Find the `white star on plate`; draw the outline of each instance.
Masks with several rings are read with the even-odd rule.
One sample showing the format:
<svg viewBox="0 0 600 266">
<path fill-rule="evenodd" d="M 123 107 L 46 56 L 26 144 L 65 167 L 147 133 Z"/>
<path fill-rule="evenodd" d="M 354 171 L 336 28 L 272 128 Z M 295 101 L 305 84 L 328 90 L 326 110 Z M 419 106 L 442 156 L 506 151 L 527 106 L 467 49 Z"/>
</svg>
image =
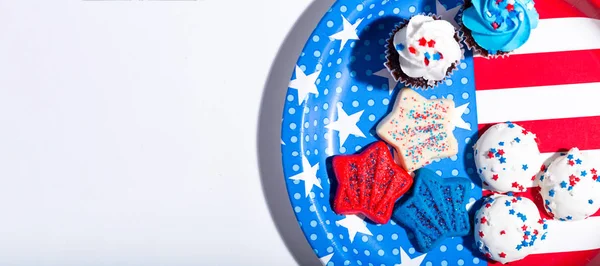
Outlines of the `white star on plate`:
<svg viewBox="0 0 600 266">
<path fill-rule="evenodd" d="M 289 87 L 297 90 L 298 96 L 298 104 L 300 105 L 306 99 L 309 94 L 313 94 L 317 95 L 319 94 L 315 83 L 321 71 L 316 71 L 310 75 L 306 75 L 299 66 L 296 66 L 295 71 L 296 78 L 289 83 Z"/>
<path fill-rule="evenodd" d="M 351 24 L 342 14 L 343 26 L 343 30 L 328 37 L 332 40 L 341 40 L 340 52 L 342 51 L 344 47 L 348 40 L 359 40 L 359 36 L 357 35 L 356 30 L 360 23 L 362 22 L 363 18 L 360 18 L 356 20 L 354 24 Z"/>
<path fill-rule="evenodd" d="M 395 266 L 420 266 L 426 255 L 427 254 L 424 254 L 415 258 L 411 259 L 406 253 L 403 249 L 404 248 L 400 247 L 401 254 L 400 255 L 400 260 L 401 260 L 400 264 L 395 264 Z"/>
<path fill-rule="evenodd" d="M 288 179 L 295 180 L 300 180 L 304 181 L 305 189 L 305 196 L 308 196 L 313 187 L 316 186 L 322 189 L 321 184 L 319 180 L 316 175 L 319 168 L 319 162 L 313 166 L 311 166 L 308 160 L 305 156 L 302 156 L 302 166 L 303 172 L 295 175 Z"/>
<path fill-rule="evenodd" d="M 451 9 L 447 9 L 441 4 L 439 0 L 436 0 L 436 9 L 437 13 L 441 18 L 441 19 L 449 22 L 456 28 L 458 28 L 458 25 L 455 19 L 456 16 L 461 7 L 460 5 Z"/>
<path fill-rule="evenodd" d="M 368 228 L 367 229 L 366 224 L 363 219 L 363 218 L 360 217 L 355 215 L 347 215 L 344 219 L 337 221 L 336 222 L 337 225 L 346 228 L 348 231 L 350 242 L 352 243 L 357 233 L 361 233 L 363 234 L 372 236 L 372 234 Z"/>
<path fill-rule="evenodd" d="M 391 74 L 386 68 L 383 69 L 378 71 L 373 74 L 375 75 L 384 78 L 388 79 L 388 86 L 390 96 L 398 82 L 396 81 L 395 80 Z"/>
<path fill-rule="evenodd" d="M 340 105 L 337 105 L 338 120 L 327 125 L 326 128 L 331 130 L 335 130 L 339 132 L 340 143 L 340 147 L 342 147 L 350 134 L 351 134 L 357 137 L 365 137 L 362 131 L 356 125 L 360 118 L 364 110 L 355 113 L 349 116 L 345 112 Z"/>
<path fill-rule="evenodd" d="M 327 265 L 331 259 L 334 254 L 335 253 L 332 253 L 323 257 L 319 258 L 321 262 L 323 265 Z"/>
<path fill-rule="evenodd" d="M 454 115 L 452 120 L 452 124 L 456 127 L 468 130 L 471 130 L 471 125 L 463 120 L 461 116 L 465 113 L 467 106 L 468 108 L 469 102 L 458 107 L 456 107 L 454 111 Z"/>
</svg>

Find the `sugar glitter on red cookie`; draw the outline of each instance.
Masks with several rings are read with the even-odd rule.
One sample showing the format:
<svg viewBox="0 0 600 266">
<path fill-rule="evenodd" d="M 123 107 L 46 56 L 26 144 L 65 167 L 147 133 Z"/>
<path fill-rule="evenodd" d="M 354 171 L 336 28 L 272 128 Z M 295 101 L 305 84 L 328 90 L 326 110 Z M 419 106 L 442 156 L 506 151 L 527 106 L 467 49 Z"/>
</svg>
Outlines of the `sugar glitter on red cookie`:
<svg viewBox="0 0 600 266">
<path fill-rule="evenodd" d="M 333 168 L 338 185 L 333 205 L 334 211 L 338 214 L 350 215 L 351 214 L 362 214 L 374 222 L 380 224 L 385 224 L 390 220 L 392 213 L 394 204 L 403 194 L 407 192 L 412 185 L 414 179 L 406 171 L 396 164 L 388 147 L 384 142 L 379 141 L 372 144 L 359 154 L 353 155 L 343 155 L 335 156 L 332 161 Z"/>
</svg>

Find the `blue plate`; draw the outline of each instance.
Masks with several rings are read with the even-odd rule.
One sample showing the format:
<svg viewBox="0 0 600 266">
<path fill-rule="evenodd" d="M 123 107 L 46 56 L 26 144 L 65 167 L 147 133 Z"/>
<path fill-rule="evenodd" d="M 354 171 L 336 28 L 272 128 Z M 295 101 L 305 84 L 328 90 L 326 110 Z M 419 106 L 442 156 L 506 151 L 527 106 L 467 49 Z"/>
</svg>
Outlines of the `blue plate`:
<svg viewBox="0 0 600 266">
<path fill-rule="evenodd" d="M 416 252 L 411 241 L 412 236 L 401 227 L 392 221 L 384 225 L 376 225 L 359 217 L 339 215 L 333 212 L 330 202 L 335 192 L 331 190 L 330 159 L 334 155 L 355 153 L 365 146 L 377 140 L 374 130 L 378 122 L 389 111 L 400 86 L 391 80 L 384 66 L 384 43 L 397 23 L 418 13 L 437 13 L 447 20 L 455 19 L 460 3 L 456 0 L 439 2 L 427 0 L 404 0 L 400 1 L 380 0 L 350 0 L 336 2 L 324 16 L 309 39 L 298 61 L 289 86 L 283 115 L 282 136 L 282 148 L 283 164 L 288 191 L 298 222 L 314 251 L 325 265 L 470 265 L 487 264 L 473 248 L 472 237 L 447 239 L 442 245 L 426 254 Z M 436 162 L 426 167 L 445 177 L 469 177 L 473 180 L 471 202 L 481 198 L 481 187 L 473 164 L 471 147 L 475 140 L 477 125 L 476 112 L 469 109 L 475 107 L 472 61 L 471 53 L 467 51 L 460 66 L 447 81 L 432 90 L 418 92 L 429 98 L 452 98 L 458 106 L 468 104 L 462 118 L 471 125 L 471 130 L 457 128 L 454 133 L 459 142 L 460 151 L 457 156 Z"/>
</svg>

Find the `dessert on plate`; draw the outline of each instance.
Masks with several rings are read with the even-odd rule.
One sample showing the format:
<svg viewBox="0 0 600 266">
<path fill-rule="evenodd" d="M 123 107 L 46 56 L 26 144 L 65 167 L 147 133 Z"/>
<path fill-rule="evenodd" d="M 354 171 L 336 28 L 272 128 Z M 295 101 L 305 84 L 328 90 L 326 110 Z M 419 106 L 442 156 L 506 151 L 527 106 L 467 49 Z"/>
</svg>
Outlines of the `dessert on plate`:
<svg viewBox="0 0 600 266">
<path fill-rule="evenodd" d="M 400 91 L 392 110 L 377 126 L 377 135 L 395 148 L 399 163 L 403 168 L 410 172 L 429 164 L 435 159 L 450 157 L 458 153 L 458 144 L 453 134 L 455 127 L 453 123 L 455 104 L 451 99 L 436 99 L 428 100 L 412 89 L 406 88 Z"/>
<path fill-rule="evenodd" d="M 450 178 L 443 178 L 439 176 L 434 172 L 428 169 L 419 169 L 415 174 L 415 181 L 413 190 L 406 200 L 399 204 L 394 213 L 394 218 L 401 225 L 413 232 L 416 240 L 416 248 L 421 252 L 427 252 L 439 245 L 442 241 L 449 237 L 455 237 L 464 236 L 468 234 L 470 230 L 470 225 L 467 211 L 465 206 L 470 189 L 470 181 L 465 178 L 456 177 Z"/>
<path fill-rule="evenodd" d="M 402 23 L 394 29 L 391 36 L 388 40 L 386 46 L 386 61 L 385 66 L 389 70 L 396 81 L 403 82 L 406 86 L 426 89 L 435 87 L 451 74 L 463 56 L 460 44 L 461 39 L 458 34 L 450 23 L 436 17 L 421 15 L 416 15 L 409 20 Z"/>
<path fill-rule="evenodd" d="M 572 148 L 568 153 L 564 154 L 552 161 L 545 174 L 540 177 L 541 194 L 544 201 L 544 206 L 549 215 L 555 219 L 563 221 L 580 220 L 585 219 L 595 213 L 600 209 L 600 181 L 598 177 L 598 171 L 599 167 L 594 160 L 576 148 Z"/>
<path fill-rule="evenodd" d="M 477 171 L 483 183 L 484 187 L 497 192 L 523 192 L 528 188 L 533 186 L 535 179 L 543 163 L 540 154 L 535 135 L 531 132 L 514 123 L 508 122 L 494 125 L 485 131 L 474 146 L 475 151 L 474 155 Z"/>
<path fill-rule="evenodd" d="M 477 51 L 481 55 L 486 57 L 504 55 L 520 47 L 528 41 L 532 30 L 536 28 L 539 20 L 539 15 L 535 9 L 533 0 L 466 0 L 461 18 L 462 26 L 461 31 L 463 31 L 465 36 L 465 42 L 468 48 Z"/>
<path fill-rule="evenodd" d="M 334 211 L 338 214 L 363 214 L 375 223 L 384 224 L 390 220 L 394 204 L 411 186 L 413 182 L 413 177 L 395 163 L 388 147 L 384 142 L 378 141 L 368 146 L 364 151 L 359 154 L 353 155 L 344 155 L 334 156 L 332 160 L 332 165 L 338 185 L 333 205 Z"/>
<path fill-rule="evenodd" d="M 478 249 L 488 258 L 499 262 L 504 263 L 520 260 L 531 254 L 540 248 L 547 236 L 548 224 L 543 218 L 542 220 L 535 204 L 527 198 L 504 195 L 495 195 L 485 200 L 482 207 L 476 213 L 474 224 L 474 235 Z"/>
</svg>

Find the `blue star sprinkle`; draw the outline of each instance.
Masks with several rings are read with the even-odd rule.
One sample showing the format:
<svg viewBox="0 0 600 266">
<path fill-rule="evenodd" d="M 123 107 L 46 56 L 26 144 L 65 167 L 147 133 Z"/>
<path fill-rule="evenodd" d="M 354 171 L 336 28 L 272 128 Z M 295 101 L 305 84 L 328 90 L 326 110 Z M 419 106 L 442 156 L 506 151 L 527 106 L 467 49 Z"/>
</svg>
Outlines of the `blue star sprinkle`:
<svg viewBox="0 0 600 266">
<path fill-rule="evenodd" d="M 591 199 L 589 200 L 588 201 L 589 204 L 593 204 L 595 202 Z"/>
<path fill-rule="evenodd" d="M 521 139 L 520 141 L 520 138 L 516 137 L 514 140 L 518 143 L 520 143 Z"/>
<path fill-rule="evenodd" d="M 523 240 L 521 244 L 523 247 L 528 247 L 529 245 L 529 243 L 527 241 Z"/>
<path fill-rule="evenodd" d="M 521 244 L 520 246 L 519 244 L 516 248 L 516 250 L 519 250 L 519 252 L 522 248 Z"/>
<path fill-rule="evenodd" d="M 509 214 L 512 215 L 516 214 L 515 213 L 514 209 L 510 209 L 512 210 L 509 210 Z"/>
<path fill-rule="evenodd" d="M 504 142 L 499 142 L 499 146 L 504 146 Z"/>
<path fill-rule="evenodd" d="M 560 184 L 561 188 L 566 188 L 567 187 L 567 183 L 564 181 L 563 180 Z"/>
<path fill-rule="evenodd" d="M 433 60 L 440 60 L 441 58 L 440 53 L 435 53 L 433 56 Z"/>
<path fill-rule="evenodd" d="M 567 216 L 566 219 L 568 220 L 572 220 L 572 216 Z"/>
<path fill-rule="evenodd" d="M 555 193 L 555 192 L 552 188 L 550 191 L 549 189 L 549 193 L 548 191 L 550 197 L 554 197 Z"/>
<path fill-rule="evenodd" d="M 582 161 L 581 159 L 578 159 L 574 162 L 577 162 L 575 163 L 579 165 L 583 162 Z"/>
<path fill-rule="evenodd" d="M 511 206 L 511 202 L 507 200 L 505 203 L 506 206 Z"/>
<path fill-rule="evenodd" d="M 546 234 L 548 233 L 544 233 L 544 235 L 542 235 L 541 240 L 545 240 L 546 238 Z M 546 225 L 544 225 L 544 229 L 547 229 Z"/>
<path fill-rule="evenodd" d="M 566 157 L 570 160 L 574 159 L 574 156 L 571 154 L 570 154 Z"/>
<path fill-rule="evenodd" d="M 515 194 L 511 191 L 507 193 L 507 195 L 512 197 L 512 196 Z"/>
<path fill-rule="evenodd" d="M 505 123 L 507 123 L 509 128 L 514 128 L 515 126 L 512 122 L 508 121 Z"/>
<path fill-rule="evenodd" d="M 583 177 L 587 176 L 587 172 L 585 170 L 581 172 L 581 176 Z"/>
<path fill-rule="evenodd" d="M 522 169 L 526 171 L 528 169 L 528 165 L 526 164 L 522 166 Z"/>
<path fill-rule="evenodd" d="M 505 157 L 501 157 L 499 160 L 501 164 L 505 164 L 506 162 L 506 158 Z"/>
<path fill-rule="evenodd" d="M 548 229 L 548 225 L 546 224 L 544 224 L 543 227 L 544 230 L 547 230 Z M 545 234 L 542 238 L 543 241 L 544 239 Z"/>
<path fill-rule="evenodd" d="M 397 44 L 395 48 L 396 48 L 397 51 L 401 51 L 406 47 L 402 44 Z"/>
<path fill-rule="evenodd" d="M 431 59 L 431 57 L 429 53 L 427 52 L 425 52 L 424 55 L 427 59 Z"/>
</svg>

